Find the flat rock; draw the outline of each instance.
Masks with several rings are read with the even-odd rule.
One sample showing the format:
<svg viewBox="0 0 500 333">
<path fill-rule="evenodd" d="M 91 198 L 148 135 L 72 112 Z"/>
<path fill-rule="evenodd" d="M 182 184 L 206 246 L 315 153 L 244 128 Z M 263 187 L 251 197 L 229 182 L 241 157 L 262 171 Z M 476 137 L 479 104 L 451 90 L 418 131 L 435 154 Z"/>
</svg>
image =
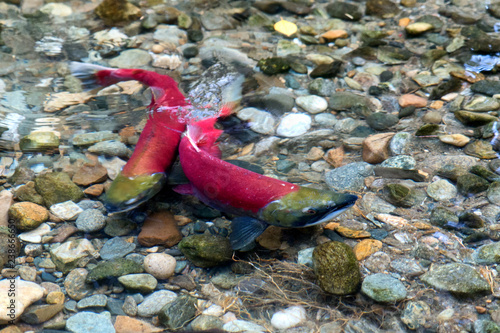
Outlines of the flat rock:
<svg viewBox="0 0 500 333">
<path fill-rule="evenodd" d="M 93 333 L 97 332 L 104 333 L 115 333 L 115 330 L 112 324 L 111 319 L 109 312 L 106 312 L 98 314 L 93 312 L 88 312 L 84 311 L 76 314 L 68 318 L 66 322 L 66 329 L 73 333 Z"/>
<path fill-rule="evenodd" d="M 139 243 L 143 246 L 149 247 L 157 245 L 164 245 L 167 247 L 172 247 L 182 240 L 182 236 L 177 226 L 177 222 L 174 218 L 173 214 L 167 211 L 159 211 L 148 215 L 138 236 Z"/>
<path fill-rule="evenodd" d="M 153 293 L 145 298 L 144 301 L 139 304 L 138 309 L 138 315 L 142 317 L 152 317 L 158 314 L 165 305 L 175 300 L 177 296 L 174 292 L 166 290 L 161 290 Z"/>
<path fill-rule="evenodd" d="M 72 201 L 68 201 L 60 203 L 50 206 L 50 212 L 60 218 L 67 221 L 68 220 L 72 220 L 76 218 L 83 210 L 76 204 Z"/>
<path fill-rule="evenodd" d="M 1 312 L 0 315 L 0 323 L 5 323 L 13 319 L 19 318 L 21 315 L 29 305 L 41 299 L 44 294 L 44 288 L 35 283 L 21 280 L 18 278 L 13 280 L 7 279 L 0 280 L 0 293 L 5 296 L 0 297 L 0 306 L 4 309 L 8 309 Z M 9 296 L 9 289 L 15 289 L 15 296 Z M 10 305 L 14 303 L 14 306 Z"/>
<path fill-rule="evenodd" d="M 448 291 L 456 295 L 470 297 L 478 295 L 491 293 L 490 285 L 488 283 L 473 267 L 465 264 L 457 263 L 451 263 L 453 264 L 437 265 L 433 265 L 430 270 L 420 277 L 421 280 L 436 289 Z"/>
</svg>

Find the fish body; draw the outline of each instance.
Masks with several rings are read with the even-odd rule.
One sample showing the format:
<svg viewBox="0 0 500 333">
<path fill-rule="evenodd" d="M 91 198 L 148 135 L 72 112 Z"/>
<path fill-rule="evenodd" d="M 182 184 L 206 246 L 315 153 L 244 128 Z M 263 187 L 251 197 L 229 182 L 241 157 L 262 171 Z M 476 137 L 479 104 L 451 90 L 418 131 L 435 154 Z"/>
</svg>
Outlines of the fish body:
<svg viewBox="0 0 500 333">
<path fill-rule="evenodd" d="M 203 202 L 213 207 L 226 212 L 238 215 L 233 221 L 231 237 L 231 244 L 235 250 L 245 248 L 270 225 L 282 227 L 304 227 L 327 221 L 344 211 L 355 203 L 357 196 L 303 187 L 294 184 L 258 174 L 231 164 L 220 159 L 220 152 L 215 142 L 220 135 L 222 131 L 213 128 L 217 118 L 210 118 L 189 125 L 179 147 L 179 154 L 181 165 L 186 176 L 190 180 L 190 185 L 182 185 L 175 189 L 180 193 L 196 195 Z"/>
<path fill-rule="evenodd" d="M 103 86 L 107 86 L 121 81 L 136 80 L 150 87 L 152 92 L 152 100 L 149 106 L 148 120 L 140 136 L 134 152 L 120 173 L 114 180 L 106 193 L 105 200 L 106 207 L 110 213 L 126 211 L 134 208 L 146 201 L 159 192 L 166 180 L 166 172 L 174 162 L 181 136 L 185 129 L 191 106 L 179 89 L 177 83 L 171 77 L 154 72 L 140 69 L 115 69 L 94 65 L 74 62 L 69 65 L 73 75 L 81 79 L 84 84 L 97 84 Z"/>
</svg>

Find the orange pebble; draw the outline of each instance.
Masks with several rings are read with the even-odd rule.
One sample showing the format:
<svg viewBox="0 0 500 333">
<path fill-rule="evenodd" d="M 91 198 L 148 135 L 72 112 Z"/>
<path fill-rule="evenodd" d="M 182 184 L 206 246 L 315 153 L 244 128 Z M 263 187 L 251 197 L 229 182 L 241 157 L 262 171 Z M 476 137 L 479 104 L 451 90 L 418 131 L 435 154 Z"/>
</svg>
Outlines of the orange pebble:
<svg viewBox="0 0 500 333">
<path fill-rule="evenodd" d="M 401 18 L 399 21 L 398 25 L 401 27 L 406 27 L 410 22 L 411 21 L 410 18 L 404 17 L 406 18 Z"/>
</svg>

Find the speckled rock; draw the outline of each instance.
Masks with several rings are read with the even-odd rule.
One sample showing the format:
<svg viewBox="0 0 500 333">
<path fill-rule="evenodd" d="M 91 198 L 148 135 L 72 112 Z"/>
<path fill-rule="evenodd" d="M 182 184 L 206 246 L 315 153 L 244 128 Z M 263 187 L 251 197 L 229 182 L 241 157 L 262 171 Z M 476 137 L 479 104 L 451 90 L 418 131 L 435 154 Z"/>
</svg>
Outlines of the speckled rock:
<svg viewBox="0 0 500 333">
<path fill-rule="evenodd" d="M 63 172 L 52 172 L 43 174 L 35 178 L 35 189 L 43 198 L 48 208 L 54 204 L 70 200 L 74 202 L 78 202 L 84 197 L 83 191 L 74 183 L 71 180 L 67 174 Z"/>
<path fill-rule="evenodd" d="M 13 219 L 17 229 L 22 230 L 32 230 L 36 228 L 41 224 L 47 220 L 49 216 L 49 212 L 46 208 L 36 204 L 29 202 L 14 203 L 9 209 L 9 218 Z"/>
<path fill-rule="evenodd" d="M 66 325 L 66 329 L 74 333 L 91 333 L 95 332 L 106 333 L 115 333 L 115 330 L 111 321 L 111 316 L 109 312 L 104 312 L 99 314 L 92 312 L 88 312 L 84 311 L 76 314 L 67 319 Z"/>
<path fill-rule="evenodd" d="M 339 242 L 331 241 L 333 242 L 324 243 L 316 247 L 313 253 L 313 267 L 320 286 L 324 291 L 337 295 L 345 295 L 355 293 L 359 288 L 361 281 L 361 277 L 358 262 L 352 250 L 348 245 Z"/>
<path fill-rule="evenodd" d="M 436 201 L 440 201 L 449 200 L 455 197 L 458 192 L 456 187 L 448 181 L 444 179 L 440 179 L 428 185 L 427 189 L 427 194 Z"/>
<path fill-rule="evenodd" d="M 90 256 L 96 258 L 98 257 L 98 253 L 93 246 L 87 239 L 83 238 L 84 239 L 78 239 L 65 242 L 54 248 L 50 250 L 52 260 L 57 267 L 57 269 L 65 273 L 69 272 L 69 271 L 78 266 L 79 262 L 84 258 Z"/>
<path fill-rule="evenodd" d="M 420 277 L 422 281 L 437 289 L 449 291 L 450 293 L 462 296 L 472 296 L 491 293 L 490 287 L 487 281 L 472 267 L 468 265 L 459 263 L 451 263 L 453 264 L 437 265 L 433 265 L 429 271 Z"/>
<path fill-rule="evenodd" d="M 106 223 L 106 219 L 99 209 L 86 209 L 79 215 L 76 221 L 76 226 L 80 231 L 89 232 L 94 232 L 100 230 L 105 227 Z"/>
<path fill-rule="evenodd" d="M 374 300 L 378 302 L 385 303 L 390 303 L 398 301 L 405 299 L 407 294 L 406 290 L 404 286 L 399 280 L 394 278 L 387 274 L 378 273 L 371 275 L 367 276 L 363 281 L 361 291 L 366 295 Z"/>
<path fill-rule="evenodd" d="M 220 236 L 216 236 L 203 234 L 201 235 L 194 235 L 186 237 L 178 244 L 179 248 L 188 259 L 195 265 L 201 267 L 211 267 L 219 265 L 230 260 L 231 260 L 233 252 L 228 239 Z"/>
<path fill-rule="evenodd" d="M 196 316 L 197 308 L 197 298 L 193 297 L 189 295 L 181 295 L 161 308 L 158 317 L 163 326 L 175 330 L 183 327 Z"/>
<path fill-rule="evenodd" d="M 177 298 L 177 294 L 171 291 L 165 290 L 161 290 L 153 293 L 145 298 L 144 301 L 139 304 L 138 309 L 138 315 L 142 317 L 152 317 L 158 314 L 165 305 L 172 302 Z"/>
<path fill-rule="evenodd" d="M 157 281 L 155 277 L 150 274 L 130 274 L 118 277 L 118 281 L 122 284 L 128 289 L 137 290 L 143 293 L 147 293 L 151 292 L 155 289 L 157 285 Z"/>
<path fill-rule="evenodd" d="M 111 260 L 99 262 L 98 265 L 91 269 L 86 279 L 87 282 L 92 282 L 111 277 L 119 277 L 124 275 L 138 273 L 143 273 L 143 266 L 137 263 L 132 260 L 123 258 L 119 258 Z"/>
</svg>

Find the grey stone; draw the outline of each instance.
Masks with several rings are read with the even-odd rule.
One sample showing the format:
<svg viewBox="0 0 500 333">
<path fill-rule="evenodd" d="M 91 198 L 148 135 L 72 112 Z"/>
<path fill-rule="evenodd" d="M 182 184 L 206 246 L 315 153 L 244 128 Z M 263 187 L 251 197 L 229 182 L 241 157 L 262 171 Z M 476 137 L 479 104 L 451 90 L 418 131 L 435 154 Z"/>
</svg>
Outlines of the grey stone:
<svg viewBox="0 0 500 333">
<path fill-rule="evenodd" d="M 173 292 L 166 290 L 161 290 L 156 292 L 155 292 L 145 298 L 143 302 L 138 305 L 138 315 L 144 317 L 151 317 L 158 314 L 165 305 L 173 301 L 177 298 L 177 295 Z"/>
<path fill-rule="evenodd" d="M 394 278 L 387 274 L 379 273 L 367 276 L 363 281 L 361 290 L 363 293 L 377 302 L 388 303 L 399 301 L 405 299 L 407 294 L 406 290 L 404 286 L 399 280 Z"/>
<path fill-rule="evenodd" d="M 89 232 L 94 232 L 100 230 L 105 227 L 106 223 L 106 219 L 104 215 L 99 210 L 95 209 L 87 209 L 81 212 L 76 221 L 76 226 L 80 231 Z"/>
<path fill-rule="evenodd" d="M 105 242 L 103 246 L 100 251 L 100 255 L 102 259 L 107 260 L 124 257 L 128 254 L 134 251 L 136 244 L 127 242 L 124 238 L 119 237 L 115 237 Z"/>
<path fill-rule="evenodd" d="M 97 332 L 102 333 L 115 333 L 114 327 L 111 321 L 111 317 L 109 312 L 104 312 L 99 314 L 91 312 L 87 312 L 83 311 L 76 314 L 67 319 L 66 324 L 66 329 L 74 333 L 93 333 Z"/>
<path fill-rule="evenodd" d="M 420 277 L 421 280 L 436 289 L 449 291 L 450 293 L 462 296 L 473 296 L 491 293 L 490 285 L 488 283 L 474 268 L 468 265 L 459 263 L 451 263 L 453 264 L 437 265 L 433 265 L 430 270 Z"/>
<path fill-rule="evenodd" d="M 374 168 L 371 164 L 364 162 L 357 162 L 345 165 L 330 171 L 325 174 L 325 180 L 328 186 L 332 189 L 338 191 L 343 191 L 347 190 L 356 191 L 361 191 L 364 187 L 364 179 L 369 176 L 373 174 L 373 168 Z"/>
<path fill-rule="evenodd" d="M 91 296 L 82 299 L 77 303 L 77 307 L 78 309 L 82 309 L 92 307 L 105 307 L 107 303 L 107 296 L 102 294 L 99 294 Z"/>
</svg>

